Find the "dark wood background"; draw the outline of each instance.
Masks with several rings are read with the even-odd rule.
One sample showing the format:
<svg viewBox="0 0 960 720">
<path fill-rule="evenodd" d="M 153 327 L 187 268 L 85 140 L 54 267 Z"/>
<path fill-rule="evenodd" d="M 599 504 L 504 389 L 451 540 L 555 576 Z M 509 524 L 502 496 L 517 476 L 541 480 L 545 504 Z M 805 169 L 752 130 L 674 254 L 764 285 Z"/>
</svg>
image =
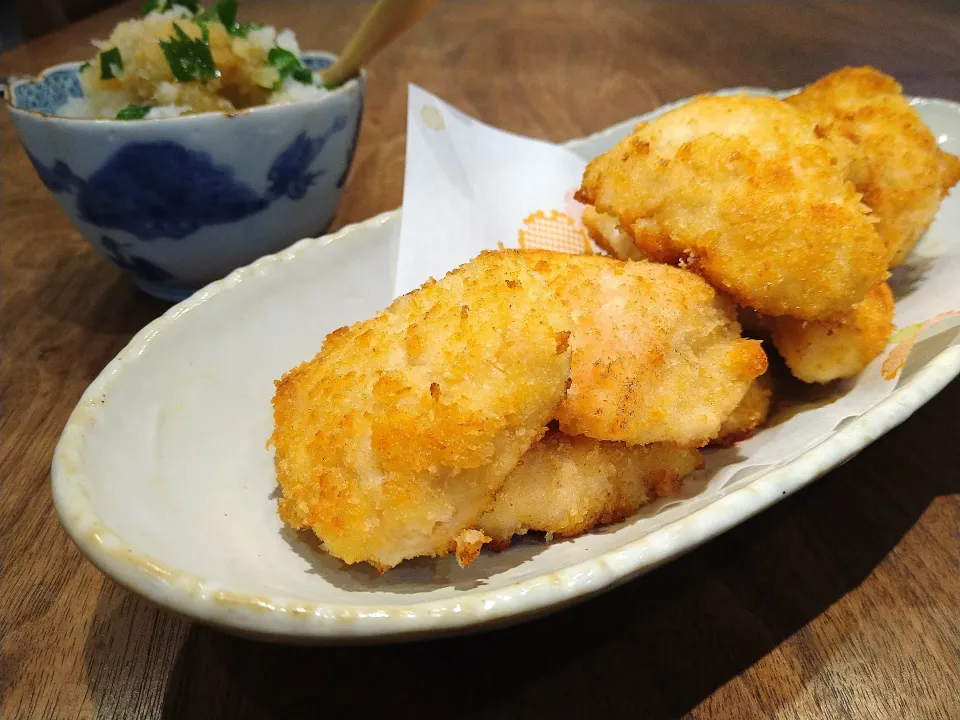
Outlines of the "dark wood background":
<svg viewBox="0 0 960 720">
<path fill-rule="evenodd" d="M 0 51 L 7 50 L 18 45 L 22 42 L 50 32 L 109 7 L 119 4 L 119 0 L 5 0 L 0 8 Z"/>
<path fill-rule="evenodd" d="M 365 717 L 375 712 L 400 717 L 813 718 L 959 718 L 960 702 L 960 384 L 954 383 L 906 423 L 818 483 L 684 558 L 599 599 L 527 625 L 474 637 L 381 648 L 284 648 L 237 639 L 166 614 L 113 585 L 86 563 L 58 526 L 51 504 L 48 469 L 57 435 L 81 392 L 133 333 L 166 308 L 141 294 L 79 237 L 34 175 L 5 115 L 0 112 L 0 326 L 2 589 L 0 593 L 2 718 L 188 718 Z M 400 204 L 406 83 L 413 80 L 481 119 L 521 133 L 557 140 L 585 134 L 679 97 L 730 85 L 796 86 L 845 63 L 870 63 L 896 75 L 911 93 L 960 99 L 960 4 L 944 2 L 617 2 L 613 0 L 463 0 L 442 2 L 424 23 L 380 58 L 370 73 L 368 104 L 357 159 L 337 223 L 351 223 Z M 305 47 L 341 48 L 363 13 L 365 2 L 247 2 L 244 17 L 295 28 Z M 90 54 L 89 37 L 101 37 L 140 4 L 129 3 L 12 50 L 0 59 L 0 74 L 31 71 Z"/>
</svg>

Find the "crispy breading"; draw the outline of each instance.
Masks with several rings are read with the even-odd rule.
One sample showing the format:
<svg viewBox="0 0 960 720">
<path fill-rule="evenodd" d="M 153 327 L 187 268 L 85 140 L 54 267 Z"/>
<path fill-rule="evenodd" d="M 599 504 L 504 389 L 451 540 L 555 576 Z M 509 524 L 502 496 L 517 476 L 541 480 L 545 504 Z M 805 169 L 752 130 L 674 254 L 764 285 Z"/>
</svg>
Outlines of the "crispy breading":
<svg viewBox="0 0 960 720">
<path fill-rule="evenodd" d="M 349 563 L 365 561 L 382 570 L 414 556 L 441 556 L 461 545 L 461 561 L 476 555 L 478 537 L 462 533 L 475 525 L 522 454 L 541 436 L 560 401 L 570 378 L 570 314 L 546 285 L 515 252 L 486 253 L 442 278 L 402 297 L 374 318 L 331 332 L 317 357 L 286 374 L 277 384 L 274 400 L 276 468 L 283 495 L 278 505 L 281 518 L 294 529 L 311 528 L 329 552 Z"/>
<path fill-rule="evenodd" d="M 752 436 L 762 424 L 766 422 L 771 409 L 774 397 L 774 386 L 772 374 L 769 370 L 753 381 L 743 398 L 731 414 L 722 424 L 719 435 L 710 445 L 719 447 L 729 447 Z"/>
<path fill-rule="evenodd" d="M 886 269 L 886 249 L 853 185 L 845 180 L 833 143 L 818 136 L 816 123 L 801 111 L 771 97 L 700 97 L 647 123 L 641 123 L 630 136 L 588 164 L 577 199 L 594 205 L 599 213 L 614 214 L 646 255 L 661 262 L 684 264 L 741 304 L 769 315 L 787 315 L 814 320 L 841 312 L 858 302 L 881 280 Z"/>
<path fill-rule="evenodd" d="M 882 352 L 893 330 L 894 299 L 887 283 L 881 283 L 847 313 L 831 321 L 807 322 L 790 318 L 766 318 L 771 330 L 774 345 L 795 377 L 807 383 L 823 383 L 857 374 Z"/>
<path fill-rule="evenodd" d="M 938 156 L 939 177 L 941 192 L 941 200 L 946 197 L 954 185 L 960 182 L 960 158 L 944 151 L 939 151 Z"/>
<path fill-rule="evenodd" d="M 871 67 L 847 67 L 828 74 L 787 99 L 788 103 L 810 114 L 822 129 L 849 154 L 849 176 L 877 219 L 877 231 L 886 244 L 891 267 L 901 264 L 934 219 L 941 199 L 957 181 L 960 170 L 956 158 L 939 150 L 936 139 L 904 96 L 897 80 Z"/>
<path fill-rule="evenodd" d="M 765 371 L 768 360 L 759 342 L 741 338 L 733 304 L 696 275 L 677 268 L 644 261 L 621 261 L 596 255 L 570 255 L 545 251 L 523 253 L 571 312 L 573 318 L 571 386 L 556 415 L 564 433 L 639 445 L 657 442 L 672 442 L 689 446 L 702 446 L 717 434 L 722 423 L 740 401 L 753 379 Z"/>
<path fill-rule="evenodd" d="M 632 237 L 620 228 L 618 219 L 614 216 L 597 212 L 591 204 L 584 208 L 581 219 L 583 224 L 594 243 L 610 256 L 622 260 L 630 260 L 645 259 L 643 254 L 635 244 Z"/>
<path fill-rule="evenodd" d="M 629 447 L 622 443 L 599 441 L 583 437 L 571 437 L 552 430 L 522 457 L 520 462 L 507 478 L 491 510 L 484 515 L 478 526 L 500 547 L 509 544 L 511 537 L 531 531 L 541 531 L 562 537 L 572 537 L 586 532 L 596 526 L 622 521 L 653 499 L 674 495 L 679 491 L 683 477 L 702 465 L 702 458 L 698 450 L 666 443 Z"/>
</svg>

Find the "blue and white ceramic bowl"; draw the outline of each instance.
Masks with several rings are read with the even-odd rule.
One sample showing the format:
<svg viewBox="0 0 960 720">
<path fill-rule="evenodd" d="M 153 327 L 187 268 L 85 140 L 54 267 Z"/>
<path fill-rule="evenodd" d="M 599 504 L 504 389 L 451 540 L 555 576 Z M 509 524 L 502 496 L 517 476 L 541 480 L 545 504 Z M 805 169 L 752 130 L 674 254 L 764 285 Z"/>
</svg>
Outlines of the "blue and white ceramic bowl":
<svg viewBox="0 0 960 720">
<path fill-rule="evenodd" d="M 322 234 L 334 217 L 356 147 L 363 110 L 364 80 L 361 76 L 325 95 L 291 103 L 258 107 L 231 114 L 207 113 L 167 119 L 126 121 L 73 119 L 55 115 L 70 98 L 83 96 L 78 74 L 80 62 L 51 67 L 37 78 L 12 81 L 6 97 L 13 124 L 40 177 L 81 233 L 106 257 L 126 271 L 144 291 L 167 300 L 179 300 L 236 268 L 303 238 Z M 326 53 L 306 52 L 301 62 L 314 71 L 328 67 L 336 57 Z"/>
</svg>

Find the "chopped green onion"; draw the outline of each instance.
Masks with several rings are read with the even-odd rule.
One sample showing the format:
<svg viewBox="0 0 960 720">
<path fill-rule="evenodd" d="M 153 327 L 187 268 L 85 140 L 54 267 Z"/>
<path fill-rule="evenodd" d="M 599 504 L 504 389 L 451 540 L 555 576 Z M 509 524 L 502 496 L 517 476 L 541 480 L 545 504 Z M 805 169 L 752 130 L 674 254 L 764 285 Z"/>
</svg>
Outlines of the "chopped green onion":
<svg viewBox="0 0 960 720">
<path fill-rule="evenodd" d="M 301 67 L 292 72 L 292 77 L 299 82 L 305 84 L 312 84 L 313 80 L 313 76 L 311 71 L 305 67 Z"/>
<path fill-rule="evenodd" d="M 116 119 L 121 120 L 135 120 L 142 119 L 152 110 L 151 106 L 129 105 L 119 111 L 116 116 Z"/>
<path fill-rule="evenodd" d="M 268 63 L 280 73 L 281 77 L 287 76 L 300 66 L 300 62 L 292 52 L 278 47 L 273 47 L 268 54 Z"/>
<path fill-rule="evenodd" d="M 246 37 L 251 30 L 261 29 L 263 25 L 259 23 L 237 23 L 239 0 L 219 0 L 213 9 L 200 9 L 195 18 L 196 22 L 220 22 L 229 34 L 238 37 Z"/>
<path fill-rule="evenodd" d="M 215 6 L 215 10 L 216 16 L 228 31 L 232 33 L 232 31 L 238 28 L 237 22 L 238 0 L 219 0 Z"/>
<path fill-rule="evenodd" d="M 100 53 L 101 79 L 114 79 L 123 69 L 123 63 L 122 58 L 118 49 L 115 47 Z"/>
<path fill-rule="evenodd" d="M 83 62 L 79 67 L 77 71 L 81 73 L 91 66 L 91 62 Z"/>
<path fill-rule="evenodd" d="M 238 8 L 238 0 L 219 0 L 215 7 L 216 16 L 223 25 L 229 34 L 238 37 L 246 37 L 250 30 L 258 29 L 264 27 L 260 24 L 256 23 L 250 23 L 238 24 L 236 19 Z"/>
<path fill-rule="evenodd" d="M 304 84 L 313 84 L 313 75 L 311 71 L 303 66 L 300 61 L 292 52 L 278 47 L 274 47 L 269 51 L 268 58 L 269 64 L 277 70 L 280 77 L 274 89 L 278 89 L 282 83 L 284 78 L 291 76 L 296 80 Z"/>
<path fill-rule="evenodd" d="M 190 38 L 177 23 L 173 24 L 175 36 L 166 41 L 158 40 L 173 74 L 178 81 L 193 81 L 198 80 L 205 81 L 219 77 L 220 73 L 214 62 L 209 43 L 209 28 L 201 23 L 202 39 L 196 39 Z"/>
<path fill-rule="evenodd" d="M 166 4 L 166 0 L 146 0 L 142 7 L 142 14 L 146 15 L 154 11 L 161 12 L 165 9 Z"/>
</svg>

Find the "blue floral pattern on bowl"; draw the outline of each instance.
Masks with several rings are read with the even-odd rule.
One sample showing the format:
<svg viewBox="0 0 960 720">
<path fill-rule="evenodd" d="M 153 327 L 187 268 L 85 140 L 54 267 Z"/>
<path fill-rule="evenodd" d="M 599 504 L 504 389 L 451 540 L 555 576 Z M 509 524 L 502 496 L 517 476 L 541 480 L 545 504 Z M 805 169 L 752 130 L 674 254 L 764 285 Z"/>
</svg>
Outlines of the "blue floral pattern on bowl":
<svg viewBox="0 0 960 720">
<path fill-rule="evenodd" d="M 267 176 L 269 186 L 265 195 L 259 195 L 237 179 L 231 167 L 217 164 L 209 153 L 190 149 L 171 141 L 135 142 L 123 146 L 87 179 L 77 177 L 65 162 L 58 160 L 49 168 L 27 153 L 42 181 L 54 193 L 75 191 L 77 212 L 82 220 L 102 228 L 125 230 L 145 241 L 166 238 L 181 240 L 205 226 L 235 222 L 262 211 L 281 198 L 302 199 L 308 189 L 324 171 L 311 172 L 310 168 L 329 138 L 345 129 L 347 118 L 338 115 L 327 132 L 312 138 L 301 132 L 275 159 Z"/>
<path fill-rule="evenodd" d="M 58 117 L 54 114 L 72 97 L 82 97 L 78 63 L 50 69 L 39 78 L 12 82 L 7 101 L 16 130 L 39 176 L 86 239 L 149 293 L 176 300 L 233 269 L 324 230 L 332 220 L 354 156 L 362 118 L 364 77 L 357 78 L 321 97 L 286 104 L 260 107 L 233 114 L 207 113 L 164 120 L 108 121 Z M 335 57 L 322 53 L 304 53 L 302 63 L 316 72 L 330 65 Z"/>
<path fill-rule="evenodd" d="M 35 80 L 14 85 L 12 95 L 13 103 L 16 107 L 28 110 L 50 114 L 54 114 L 72 97 L 79 98 L 83 96 L 78 70 L 73 68 L 63 68 L 50 71 Z"/>
</svg>

